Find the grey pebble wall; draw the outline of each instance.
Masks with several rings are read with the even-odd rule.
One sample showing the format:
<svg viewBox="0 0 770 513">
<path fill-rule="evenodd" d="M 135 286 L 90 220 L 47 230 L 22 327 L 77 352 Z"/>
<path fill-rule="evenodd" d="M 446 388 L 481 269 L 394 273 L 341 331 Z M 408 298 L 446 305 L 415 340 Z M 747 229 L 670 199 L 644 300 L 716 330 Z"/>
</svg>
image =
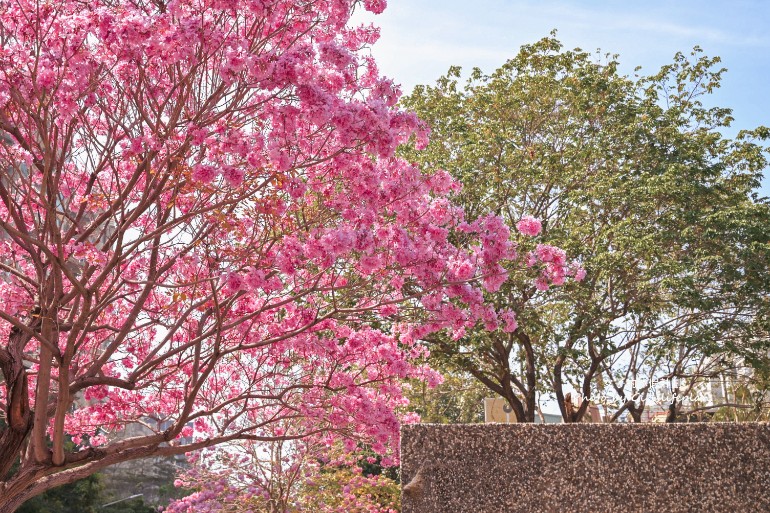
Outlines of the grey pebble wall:
<svg viewBox="0 0 770 513">
<path fill-rule="evenodd" d="M 686 424 L 577 424 L 535 425 L 531 424 L 409 425 L 403 427 L 401 452 L 403 499 L 403 513 L 470 513 L 628 512 L 651 513 L 698 512 L 770 512 L 770 423 L 690 423 Z"/>
</svg>

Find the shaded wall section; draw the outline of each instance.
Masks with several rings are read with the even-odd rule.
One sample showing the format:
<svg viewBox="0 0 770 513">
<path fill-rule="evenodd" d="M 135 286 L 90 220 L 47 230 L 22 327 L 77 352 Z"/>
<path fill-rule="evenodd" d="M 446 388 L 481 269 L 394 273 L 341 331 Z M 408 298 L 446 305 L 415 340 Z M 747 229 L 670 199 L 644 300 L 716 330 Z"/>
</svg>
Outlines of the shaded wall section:
<svg viewBox="0 0 770 513">
<path fill-rule="evenodd" d="M 491 424 L 443 425 L 421 424 L 403 426 L 401 452 L 403 495 L 403 513 L 482 513 L 615 512 L 663 513 L 703 511 L 732 513 L 770 511 L 770 423 L 691 423 L 687 424 Z"/>
</svg>

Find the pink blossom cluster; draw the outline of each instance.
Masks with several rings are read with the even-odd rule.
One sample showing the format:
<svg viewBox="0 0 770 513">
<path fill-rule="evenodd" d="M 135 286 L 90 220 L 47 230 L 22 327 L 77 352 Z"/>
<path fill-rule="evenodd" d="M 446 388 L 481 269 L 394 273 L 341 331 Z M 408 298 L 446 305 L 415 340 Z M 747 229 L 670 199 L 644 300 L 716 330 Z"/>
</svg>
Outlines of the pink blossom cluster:
<svg viewBox="0 0 770 513">
<path fill-rule="evenodd" d="M 19 0 L 0 9 L 0 137 L 0 168 L 6 170 L 0 202 L 0 296 L 0 350 L 24 356 L 32 368 L 22 371 L 27 411 L 46 412 L 31 431 L 39 454 L 50 437 L 54 459 L 64 460 L 64 441 L 69 435 L 78 446 L 67 456 L 85 470 L 98 457 L 127 458 L 139 454 L 178 454 L 236 440 L 301 439 L 322 432 L 329 447 L 347 433 L 359 433 L 378 454 L 398 454 L 399 408 L 406 406 L 400 384 L 406 377 L 440 383 L 440 376 L 422 363 L 428 354 L 419 340 L 444 328 L 458 336 L 479 322 L 489 329 L 516 330 L 515 313 L 497 312 L 484 302 L 484 292 L 498 291 L 507 278 L 506 259 L 538 270 L 537 288 L 563 283 L 566 276 L 584 277 L 559 249 L 544 244 L 526 254 L 511 241 L 510 229 L 495 215 L 471 220 L 450 199 L 459 186 L 445 171 L 427 171 L 394 156 L 396 147 L 414 137 L 424 145 L 429 130 L 413 113 L 398 109 L 399 87 L 382 76 L 365 50 L 379 37 L 374 27 L 348 27 L 354 0 L 183 0 L 155 4 L 130 0 L 47 3 Z M 153 432 L 124 443 L 111 436 L 126 425 L 140 422 Z M 44 337 L 38 324 L 43 318 L 57 321 Z M 379 13 L 385 1 L 364 1 L 365 8 Z M 453 245 L 452 233 L 461 233 L 468 246 Z M 536 222 L 528 220 L 520 231 L 534 235 Z M 13 339 L 12 328 L 37 335 Z M 35 453 L 2 447 L 8 454 Z M 289 430 L 284 421 L 303 419 Z"/>
<path fill-rule="evenodd" d="M 516 226 L 519 232 L 525 235 L 533 237 L 539 235 L 542 229 L 542 225 L 539 220 L 531 216 L 524 216 L 517 224 Z"/>
<path fill-rule="evenodd" d="M 388 490 L 391 496 L 395 495 L 396 484 L 384 476 L 364 474 L 359 463 L 365 461 L 372 465 L 379 460 L 362 452 L 356 443 L 348 438 L 343 445 L 326 446 L 320 437 L 313 437 L 300 442 L 284 441 L 256 444 L 244 441 L 216 451 L 205 451 L 192 455 L 190 468 L 175 482 L 175 486 L 195 490 L 187 496 L 173 502 L 165 509 L 164 513 L 206 513 L 222 511 L 265 511 L 270 507 L 283 511 L 316 511 L 320 513 L 397 513 L 396 505 L 378 498 L 377 490 Z M 381 465 L 393 465 L 392 461 L 382 458 Z"/>
</svg>

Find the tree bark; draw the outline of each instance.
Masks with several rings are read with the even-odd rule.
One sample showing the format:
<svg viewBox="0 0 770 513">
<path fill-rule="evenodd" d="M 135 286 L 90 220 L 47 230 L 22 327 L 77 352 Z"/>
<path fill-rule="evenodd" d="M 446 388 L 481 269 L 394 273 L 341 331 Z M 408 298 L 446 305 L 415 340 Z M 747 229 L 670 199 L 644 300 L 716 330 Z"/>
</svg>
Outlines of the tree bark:
<svg viewBox="0 0 770 513">
<path fill-rule="evenodd" d="M 4 497 L 0 503 L 0 513 L 13 513 L 28 500 L 20 496 L 13 499 L 6 500 Z"/>
<path fill-rule="evenodd" d="M 8 424 L 0 434 L 0 480 L 5 479 L 13 464 L 19 456 L 22 446 L 33 426 L 33 416 L 30 407 L 27 375 L 23 360 L 23 349 L 31 337 L 26 333 L 17 327 L 13 327 L 10 332 L 7 349 L 0 349 L 0 367 L 5 383 L 7 396 L 5 413 Z"/>
<path fill-rule="evenodd" d="M 676 422 L 677 414 L 677 401 L 675 398 L 670 404 L 668 414 L 665 422 L 668 423 L 672 423 Z"/>
</svg>

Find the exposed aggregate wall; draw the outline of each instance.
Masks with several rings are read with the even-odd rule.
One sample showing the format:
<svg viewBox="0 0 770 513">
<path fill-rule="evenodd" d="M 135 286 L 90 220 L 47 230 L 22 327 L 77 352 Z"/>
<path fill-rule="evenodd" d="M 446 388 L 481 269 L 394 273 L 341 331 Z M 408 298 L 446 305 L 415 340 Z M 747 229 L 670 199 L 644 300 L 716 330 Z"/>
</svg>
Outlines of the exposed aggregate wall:
<svg viewBox="0 0 770 513">
<path fill-rule="evenodd" d="M 568 512 L 572 513 L 627 512 L 652 513 L 707 512 L 770 512 L 770 423 L 577 424 L 535 425 L 531 424 L 407 425 L 402 428 L 401 454 L 404 513 L 533 513 Z"/>
</svg>

